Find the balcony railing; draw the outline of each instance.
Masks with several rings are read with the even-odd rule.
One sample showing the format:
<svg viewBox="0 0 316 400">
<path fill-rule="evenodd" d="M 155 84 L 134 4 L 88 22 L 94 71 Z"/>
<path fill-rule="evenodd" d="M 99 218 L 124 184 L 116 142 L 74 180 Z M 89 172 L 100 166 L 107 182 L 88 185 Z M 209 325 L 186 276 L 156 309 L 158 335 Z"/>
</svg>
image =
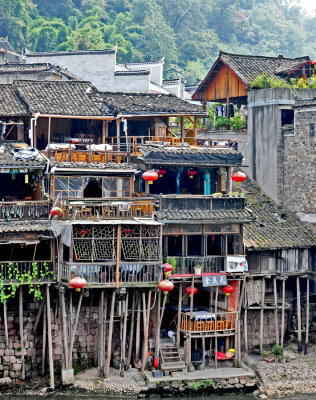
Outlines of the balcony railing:
<svg viewBox="0 0 316 400">
<path fill-rule="evenodd" d="M 69 281 L 71 278 L 79 275 L 86 279 L 88 285 L 108 285 L 113 286 L 116 282 L 116 265 L 112 263 L 62 263 L 60 273 L 61 280 L 65 281 Z M 145 284 L 153 284 L 159 282 L 161 274 L 161 268 L 160 264 L 143 264 L 120 263 L 119 278 L 118 280 L 120 285 L 140 283 Z"/>
<path fill-rule="evenodd" d="M 0 202 L 0 220 L 5 220 L 9 221 L 14 220 L 23 220 L 44 219 L 48 219 L 49 215 L 50 215 L 51 203 L 50 201 L 18 201 L 4 202 Z"/>
<path fill-rule="evenodd" d="M 81 201 L 74 201 L 68 200 L 62 201 L 61 207 L 63 210 L 63 219 L 86 220 L 92 220 L 99 221 L 102 219 L 120 219 L 136 217 L 152 217 L 153 211 L 157 209 L 158 202 L 153 199 L 142 199 L 138 200 L 134 198 L 132 199 L 124 198 L 122 201 L 118 200 L 115 201 L 111 200 L 90 200 L 85 199 Z"/>
<path fill-rule="evenodd" d="M 225 269 L 225 263 L 226 257 L 222 256 L 210 256 L 208 257 L 171 257 L 176 259 L 176 267 L 174 271 L 172 271 L 172 275 L 183 274 L 189 274 L 194 273 L 194 267 L 202 266 L 203 273 L 214 273 L 223 272 Z"/>
<path fill-rule="evenodd" d="M 196 209 L 201 210 L 207 210 L 211 211 L 218 210 L 243 210 L 245 206 L 246 202 L 246 198 L 242 197 L 229 197 L 224 195 L 215 199 L 212 195 L 159 195 L 159 200 L 161 209 L 167 209 L 172 210 L 177 209 L 182 210 L 192 210 Z"/>
<path fill-rule="evenodd" d="M 0 273 L 5 285 L 14 283 L 23 282 L 23 284 L 27 284 L 42 283 L 52 282 L 56 281 L 56 272 L 52 261 L 0 261 Z"/>
<path fill-rule="evenodd" d="M 192 320 L 190 320 L 190 312 L 181 313 L 181 321 L 180 330 L 185 331 L 185 332 L 190 331 L 190 323 L 191 325 L 191 333 L 213 333 L 226 334 L 233 333 L 235 329 L 236 321 L 236 316 L 237 312 L 235 311 L 233 312 L 202 313 L 196 312 L 192 313 Z"/>
</svg>

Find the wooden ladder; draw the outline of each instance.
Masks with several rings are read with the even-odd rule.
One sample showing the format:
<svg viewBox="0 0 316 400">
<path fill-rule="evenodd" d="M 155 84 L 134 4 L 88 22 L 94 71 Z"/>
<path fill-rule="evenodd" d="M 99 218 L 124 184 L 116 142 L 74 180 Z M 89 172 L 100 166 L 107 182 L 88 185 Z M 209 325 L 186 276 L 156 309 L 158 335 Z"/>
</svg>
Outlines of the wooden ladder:
<svg viewBox="0 0 316 400">
<path fill-rule="evenodd" d="M 175 346 L 166 346 L 160 348 L 161 368 L 164 371 L 168 371 L 173 372 L 178 371 L 182 371 L 186 370 L 186 368 L 185 364 L 181 359 L 178 348 Z"/>
</svg>

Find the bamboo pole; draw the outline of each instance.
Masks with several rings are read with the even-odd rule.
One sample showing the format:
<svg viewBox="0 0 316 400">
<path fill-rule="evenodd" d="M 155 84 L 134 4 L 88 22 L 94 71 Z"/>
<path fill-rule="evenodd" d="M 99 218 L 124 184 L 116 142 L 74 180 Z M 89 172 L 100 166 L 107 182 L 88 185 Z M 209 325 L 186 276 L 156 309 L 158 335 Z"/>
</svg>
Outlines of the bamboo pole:
<svg viewBox="0 0 316 400">
<path fill-rule="evenodd" d="M 264 311 L 265 293 L 265 278 L 262 278 L 262 295 L 261 300 L 260 319 L 259 338 L 259 349 L 261 355 L 263 351 L 263 327 Z"/>
<path fill-rule="evenodd" d="M 20 286 L 19 295 L 19 328 L 20 332 L 21 348 L 22 368 L 22 373 L 21 371 L 22 379 L 23 380 L 25 380 L 25 361 L 24 338 L 23 319 L 23 285 Z"/>
<path fill-rule="evenodd" d="M 6 300 L 3 304 L 4 320 L 4 325 L 5 337 L 6 349 L 8 349 L 9 345 L 8 328 L 7 311 L 7 305 Z"/>
<path fill-rule="evenodd" d="M 306 297 L 307 295 L 306 302 L 306 326 L 305 339 L 304 354 L 307 355 L 309 338 L 309 323 L 310 305 L 310 297 L 309 299 L 310 293 L 310 282 L 309 278 L 307 278 L 306 285 L 307 285 L 306 292 Z"/>
<path fill-rule="evenodd" d="M 279 345 L 279 332 L 278 315 L 278 311 L 277 292 L 277 286 L 276 277 L 274 277 L 273 282 L 274 301 L 274 315 L 275 327 L 276 345 Z"/>
<path fill-rule="evenodd" d="M 178 311 L 177 336 L 177 343 L 178 349 L 180 346 L 180 335 L 181 317 L 182 299 L 182 292 L 183 286 L 182 288 L 182 283 L 180 283 L 179 290 L 178 307 Z"/>
<path fill-rule="evenodd" d="M 42 344 L 42 360 L 41 371 L 41 375 L 43 376 L 45 372 L 46 351 L 46 346 L 47 328 L 47 321 L 46 304 L 44 306 L 43 321 L 43 325 Z"/>
<path fill-rule="evenodd" d="M 297 294 L 297 314 L 298 332 L 298 352 L 301 353 L 302 351 L 302 340 L 301 321 L 301 310 L 300 291 L 300 278 L 298 277 L 296 278 Z"/>
<path fill-rule="evenodd" d="M 284 347 L 284 340 L 285 322 L 285 278 L 283 278 L 282 281 L 282 306 L 281 323 L 281 346 Z"/>
<path fill-rule="evenodd" d="M 111 357 L 112 343 L 113 328 L 114 310 L 116 293 L 114 289 L 112 293 L 111 306 L 110 314 L 109 329 L 108 338 L 107 355 L 105 367 L 105 378 L 109 378 L 110 366 Z"/>
<path fill-rule="evenodd" d="M 83 295 L 83 289 L 81 289 L 77 311 L 76 316 L 75 323 L 72 330 L 72 334 L 70 342 L 69 351 L 69 368 L 72 368 L 72 354 L 75 337 L 76 332 L 78 323 L 81 306 Z"/>
<path fill-rule="evenodd" d="M 126 368 L 124 369 L 128 370 L 130 366 L 131 360 L 132 349 L 133 343 L 133 336 L 134 326 L 135 320 L 134 322 L 135 304 L 135 293 L 133 290 L 132 299 L 132 304 L 130 322 L 130 331 L 128 348 L 128 352 L 126 364 Z"/>
<path fill-rule="evenodd" d="M 140 318 L 141 318 L 140 314 L 141 310 L 140 311 L 141 304 L 141 300 L 140 295 L 137 294 L 137 309 L 136 326 L 136 330 L 135 349 L 135 361 L 136 363 L 139 361 L 140 347 Z"/>
<path fill-rule="evenodd" d="M 65 369 L 69 369 L 68 354 L 68 349 L 67 328 L 66 310 L 65 305 L 65 296 L 64 292 L 60 292 L 60 307 L 61 321 L 62 337 L 63 345 Z M 71 320 L 70 323 L 68 324 L 71 324 Z"/>
<path fill-rule="evenodd" d="M 146 364 L 148 350 L 148 346 L 149 326 L 150 316 L 151 298 L 152 290 L 150 289 L 148 294 L 147 307 L 147 308 L 146 329 L 144 333 L 144 340 L 143 351 L 142 364 L 141 373 L 144 374 L 144 372 Z"/>
<path fill-rule="evenodd" d="M 50 298 L 50 292 L 49 283 L 46 287 L 47 299 L 47 318 L 48 338 L 48 342 L 49 358 L 49 362 L 50 382 L 50 389 L 54 389 L 55 386 L 54 381 L 54 374 L 53 359 L 52 340 L 51 319 Z"/>
</svg>

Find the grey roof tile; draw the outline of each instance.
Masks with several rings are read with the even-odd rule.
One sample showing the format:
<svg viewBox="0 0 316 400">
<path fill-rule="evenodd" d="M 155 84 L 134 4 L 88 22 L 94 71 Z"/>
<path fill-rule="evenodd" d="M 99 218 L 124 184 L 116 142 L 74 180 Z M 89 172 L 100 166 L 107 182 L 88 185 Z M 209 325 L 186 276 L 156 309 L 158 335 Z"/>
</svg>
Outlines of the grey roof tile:
<svg viewBox="0 0 316 400">
<path fill-rule="evenodd" d="M 0 146 L 0 168 L 35 168 L 33 167 L 43 168 L 47 165 L 47 160 L 41 155 L 40 151 L 33 160 L 18 160 L 14 158 L 11 151 L 15 148 L 19 148 L 22 146 L 28 146 L 27 144 L 21 143 L 7 142 L 3 142 Z M 2 148 L 4 151 L 2 152 Z"/>
<path fill-rule="evenodd" d="M 116 170 L 134 170 L 138 169 L 136 164 L 124 163 L 121 164 L 117 163 L 99 163 L 71 162 L 59 162 L 53 161 L 49 163 L 52 169 L 53 167 L 60 168 L 72 168 L 77 169 L 75 168 L 86 169 L 94 169 L 111 170 L 115 169 Z"/>
<path fill-rule="evenodd" d="M 242 185 L 247 197 L 247 206 L 252 212 L 256 219 L 248 224 L 244 225 L 244 240 L 247 247 L 259 250 L 297 248 L 308 248 L 316 246 L 316 238 L 303 223 L 289 213 L 285 211 L 280 207 L 270 198 L 263 193 L 255 182 L 248 178 Z"/>
<path fill-rule="evenodd" d="M 0 221 L 0 233 L 13 232 L 30 232 L 49 231 L 51 228 L 51 224 L 49 220 L 26 220 L 22 221 L 10 221 L 12 222 L 4 221 Z"/>
<path fill-rule="evenodd" d="M 167 221 L 171 223 L 179 223 L 179 221 L 184 221 L 193 223 L 197 222 L 204 223 L 217 223 L 220 221 L 231 222 L 246 222 L 250 220 L 252 216 L 246 209 L 242 210 L 226 210 L 215 210 L 214 211 L 208 210 L 164 210 L 156 212 L 155 215 L 158 220 L 166 222 Z"/>
<path fill-rule="evenodd" d="M 5 117 L 24 116 L 29 114 L 27 106 L 23 100 L 18 96 L 18 94 L 13 86 L 9 84 L 0 84 L 0 116 Z"/>
</svg>

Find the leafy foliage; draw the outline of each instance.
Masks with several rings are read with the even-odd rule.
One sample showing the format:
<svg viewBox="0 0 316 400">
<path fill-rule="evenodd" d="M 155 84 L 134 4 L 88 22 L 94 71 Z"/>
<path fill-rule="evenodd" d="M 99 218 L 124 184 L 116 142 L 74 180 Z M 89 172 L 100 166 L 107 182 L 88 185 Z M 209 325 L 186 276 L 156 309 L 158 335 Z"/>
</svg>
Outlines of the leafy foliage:
<svg viewBox="0 0 316 400">
<path fill-rule="evenodd" d="M 203 77 L 218 55 L 219 49 L 237 53 L 274 55 L 283 54 L 290 57 L 306 55 L 316 58 L 316 35 L 315 28 L 316 16 L 308 16 L 300 9 L 298 0 L 118 0 L 59 0 L 52 5 L 51 0 L 0 0 L 0 36 L 7 36 L 15 49 L 19 52 L 24 47 L 30 50 L 39 51 L 88 49 L 103 49 L 118 46 L 118 62 L 134 62 L 148 60 L 155 60 L 165 57 L 165 71 L 168 78 L 175 78 L 180 74 L 184 74 L 190 84 Z"/>
</svg>

